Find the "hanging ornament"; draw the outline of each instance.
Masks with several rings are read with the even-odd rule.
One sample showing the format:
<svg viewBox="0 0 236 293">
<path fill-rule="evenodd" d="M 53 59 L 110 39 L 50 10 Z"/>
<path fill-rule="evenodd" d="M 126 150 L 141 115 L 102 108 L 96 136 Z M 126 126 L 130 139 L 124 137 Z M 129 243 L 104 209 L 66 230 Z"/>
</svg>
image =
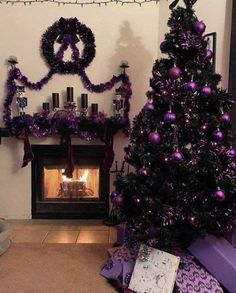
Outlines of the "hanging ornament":
<svg viewBox="0 0 236 293">
<path fill-rule="evenodd" d="M 178 79 L 180 77 L 181 73 L 181 72 L 180 68 L 176 67 L 172 67 L 169 71 L 168 73 L 170 77 L 170 78 L 174 79 Z"/>
<path fill-rule="evenodd" d="M 230 115 L 226 113 L 225 113 L 221 116 L 220 120 L 225 123 L 229 123 L 231 119 Z"/>
<path fill-rule="evenodd" d="M 194 28 L 195 32 L 200 35 L 201 35 L 205 32 L 206 26 L 204 22 L 203 21 L 199 21 L 195 23 Z"/>
<path fill-rule="evenodd" d="M 156 130 L 155 132 L 151 132 L 149 135 L 149 141 L 153 144 L 159 144 L 161 139 L 160 135 Z"/>
<path fill-rule="evenodd" d="M 224 136 L 223 132 L 219 129 L 217 129 L 217 130 L 213 132 L 212 136 L 214 141 L 217 142 L 219 142 L 223 140 Z"/>
<path fill-rule="evenodd" d="M 171 156 L 172 161 L 173 161 L 177 163 L 182 162 L 184 157 L 182 153 L 179 151 L 175 151 Z"/>
<path fill-rule="evenodd" d="M 154 107 L 153 103 L 149 101 L 149 102 L 146 103 L 144 107 L 145 110 L 149 111 L 153 111 L 154 109 Z"/>
<path fill-rule="evenodd" d="M 203 90 L 201 91 L 204 96 L 210 96 L 212 92 L 211 88 L 209 86 L 205 86 L 201 89 Z"/>
<path fill-rule="evenodd" d="M 176 116 L 172 111 L 171 113 L 171 109 L 170 111 L 166 112 L 164 116 L 164 121 L 168 123 L 174 123 L 176 120 Z"/>
<path fill-rule="evenodd" d="M 117 194 L 113 201 L 113 204 L 118 207 L 119 207 L 123 206 L 124 202 L 124 199 L 122 195 L 121 194 Z"/>
<path fill-rule="evenodd" d="M 235 149 L 231 147 L 226 153 L 227 157 L 230 158 L 235 158 L 236 157 L 236 153 Z"/>
<path fill-rule="evenodd" d="M 222 202 L 224 201 L 226 196 L 224 190 L 222 190 L 219 186 L 216 191 L 215 191 L 213 195 L 217 200 L 217 201 Z"/>
<path fill-rule="evenodd" d="M 162 53 L 166 53 L 168 49 L 168 43 L 166 40 L 164 41 L 160 44 L 160 49 Z"/>
<path fill-rule="evenodd" d="M 213 58 L 213 54 L 212 50 L 208 49 L 206 49 L 205 54 L 207 59 L 209 59 L 209 60 Z"/>
<path fill-rule="evenodd" d="M 192 81 L 185 84 L 185 86 L 186 90 L 190 92 L 194 92 L 196 90 L 197 86 L 198 85 L 194 82 Z"/>
<path fill-rule="evenodd" d="M 139 176 L 140 175 L 143 177 L 147 177 L 149 174 L 149 169 L 148 168 L 142 167 L 143 168 L 139 169 L 138 174 L 139 172 Z"/>
<path fill-rule="evenodd" d="M 131 160 L 132 158 L 132 153 L 130 152 L 129 152 L 125 154 L 124 159 L 128 164 Z"/>
<path fill-rule="evenodd" d="M 114 203 L 114 199 L 119 195 L 119 193 L 115 191 L 113 191 L 110 195 L 111 202 Z"/>
</svg>

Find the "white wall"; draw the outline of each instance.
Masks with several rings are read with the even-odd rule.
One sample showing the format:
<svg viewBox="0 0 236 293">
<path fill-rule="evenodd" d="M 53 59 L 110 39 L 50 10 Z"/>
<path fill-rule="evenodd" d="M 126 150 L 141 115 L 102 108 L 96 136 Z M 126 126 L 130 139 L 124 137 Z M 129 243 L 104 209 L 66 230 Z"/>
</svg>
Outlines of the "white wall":
<svg viewBox="0 0 236 293">
<path fill-rule="evenodd" d="M 140 8 L 133 5 L 126 6 L 110 5 L 106 7 L 86 6 L 82 8 L 78 6 L 58 6 L 54 4 L 36 4 L 31 6 L 15 5 L 0 5 L 0 34 L 1 38 L 0 53 L 0 106 L 4 99 L 7 68 L 5 61 L 10 54 L 18 57 L 20 70 L 33 81 L 39 80 L 47 71 L 47 67 L 40 55 L 40 37 L 48 26 L 61 17 L 75 17 L 92 29 L 95 35 L 97 53 L 87 72 L 93 82 L 98 83 L 108 80 L 112 75 L 118 73 L 120 60 L 128 60 L 130 65 L 129 74 L 133 84 L 133 95 L 131 103 L 131 118 L 140 110 L 146 99 L 145 94 L 148 88 L 153 61 L 159 56 L 159 44 L 167 30 L 166 23 L 169 16 L 168 6 L 171 1 L 161 0 L 158 5 L 152 3 L 144 5 Z M 23 147 L 22 143 L 13 138 L 5 138 L 0 146 L 0 217 L 13 218 L 31 218 L 31 206 L 30 165 L 23 169 L 20 168 L 23 152 Z M 200 0 L 195 9 L 200 19 L 204 20 L 208 27 L 208 32 L 217 31 L 218 35 L 217 52 L 217 70 L 223 73 L 224 85 L 227 85 L 230 28 L 231 0 Z M 84 91 L 77 76 L 60 76 L 56 75 L 42 91 L 36 93 L 28 91 L 29 101 L 28 113 L 32 113 L 40 108 L 42 102 L 50 99 L 51 92 L 63 92 L 66 86 L 74 86 L 77 96 Z M 111 102 L 113 91 L 107 93 L 96 95 L 89 94 L 90 102 L 98 102 L 100 108 L 109 113 L 111 109 Z M 114 146 L 116 157 L 121 163 L 123 156 L 123 147 L 128 143 L 120 133 L 115 138 Z M 58 143 L 58 138 L 41 140 L 32 139 L 32 143 Z M 81 143 L 77 139 L 73 143 Z"/>
</svg>

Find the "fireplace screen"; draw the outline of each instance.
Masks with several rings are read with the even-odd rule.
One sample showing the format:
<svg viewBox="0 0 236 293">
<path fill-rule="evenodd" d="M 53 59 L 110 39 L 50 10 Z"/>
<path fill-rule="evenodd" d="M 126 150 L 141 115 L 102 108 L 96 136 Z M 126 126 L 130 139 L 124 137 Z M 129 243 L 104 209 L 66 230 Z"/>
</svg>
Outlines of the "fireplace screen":
<svg viewBox="0 0 236 293">
<path fill-rule="evenodd" d="M 98 199 L 99 197 L 99 167 L 89 166 L 82 166 L 84 167 L 75 166 L 75 169 L 73 173 L 73 178 L 67 178 L 64 174 L 63 176 L 64 169 L 60 168 L 57 166 L 48 166 L 44 168 L 44 189 L 43 196 L 44 200 L 49 200 L 56 199 L 60 200 L 67 199 L 67 200 Z"/>
</svg>

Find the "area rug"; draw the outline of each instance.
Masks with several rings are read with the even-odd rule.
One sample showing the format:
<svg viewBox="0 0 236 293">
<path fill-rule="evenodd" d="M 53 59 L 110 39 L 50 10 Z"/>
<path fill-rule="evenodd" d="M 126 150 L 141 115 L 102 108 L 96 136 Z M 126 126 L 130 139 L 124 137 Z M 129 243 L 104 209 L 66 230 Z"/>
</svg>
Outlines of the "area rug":
<svg viewBox="0 0 236 293">
<path fill-rule="evenodd" d="M 116 291 L 100 275 L 101 266 L 107 261 L 107 250 L 110 245 L 100 244 L 23 244 L 13 243 L 8 251 L 0 257 L 0 292 L 7 293 L 113 293 Z"/>
</svg>

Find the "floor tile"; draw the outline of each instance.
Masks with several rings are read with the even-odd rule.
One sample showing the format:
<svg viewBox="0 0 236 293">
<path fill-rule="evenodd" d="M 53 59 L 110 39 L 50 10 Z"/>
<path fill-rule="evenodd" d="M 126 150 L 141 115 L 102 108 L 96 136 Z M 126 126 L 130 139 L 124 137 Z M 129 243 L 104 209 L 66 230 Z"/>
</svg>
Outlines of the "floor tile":
<svg viewBox="0 0 236 293">
<path fill-rule="evenodd" d="M 14 230 L 16 231 L 12 231 L 11 238 L 12 241 L 16 243 L 42 243 L 45 238 L 47 235 L 48 231 L 42 230 Z"/>
<path fill-rule="evenodd" d="M 44 241 L 44 243 L 76 243 L 76 242 L 78 235 L 79 232 L 77 231 L 50 231 L 47 235 L 47 236 Z"/>
<path fill-rule="evenodd" d="M 117 242 L 117 230 L 114 228 L 110 228 L 109 235 L 109 243 L 112 243 L 113 244 Z"/>
<path fill-rule="evenodd" d="M 53 231 L 62 231 L 60 230 L 69 231 L 79 231 L 81 227 L 78 225 L 52 225 L 50 230 Z"/>
<path fill-rule="evenodd" d="M 77 243 L 108 243 L 109 241 L 109 231 L 80 231 L 77 241 Z"/>
</svg>

